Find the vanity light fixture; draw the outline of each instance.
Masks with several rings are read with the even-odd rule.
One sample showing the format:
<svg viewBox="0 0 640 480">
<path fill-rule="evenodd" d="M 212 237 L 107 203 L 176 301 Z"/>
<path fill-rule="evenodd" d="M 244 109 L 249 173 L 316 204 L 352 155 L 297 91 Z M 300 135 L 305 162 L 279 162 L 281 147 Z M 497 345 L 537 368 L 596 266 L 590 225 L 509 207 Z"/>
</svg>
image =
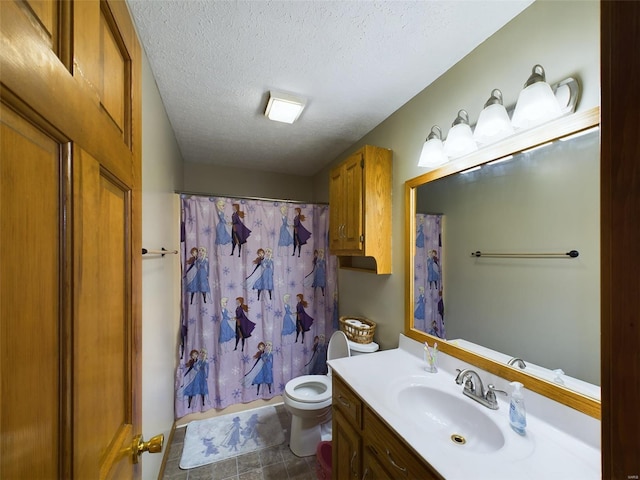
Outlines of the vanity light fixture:
<svg viewBox="0 0 640 480">
<path fill-rule="evenodd" d="M 448 158 L 444 150 L 444 146 L 441 137 L 441 130 L 439 126 L 434 125 L 431 130 L 422 148 L 421 154 L 418 163 L 418 167 L 434 167 L 439 166 L 447 162 Z"/>
<path fill-rule="evenodd" d="M 559 103 L 551 87 L 546 81 L 544 68 L 538 64 L 533 67 L 532 72 L 520 93 L 512 117 L 512 125 L 517 130 L 522 130 L 534 127 L 553 119 L 560 117 L 563 113 Z"/>
<path fill-rule="evenodd" d="M 449 158 L 455 158 L 463 156 L 472 152 L 476 151 L 478 147 L 473 137 L 472 131 L 469 123 L 468 112 L 463 109 L 458 112 L 457 118 L 453 121 L 452 126 L 448 133 L 446 141 L 444 143 L 444 151 Z"/>
<path fill-rule="evenodd" d="M 306 102 L 302 99 L 286 93 L 270 91 L 270 97 L 265 112 L 265 116 L 271 120 L 291 124 L 297 120 L 305 107 Z"/>
<path fill-rule="evenodd" d="M 502 92 L 498 89 L 494 89 L 491 94 L 479 116 L 473 135 L 476 142 L 481 145 L 486 145 L 497 141 L 512 135 L 514 131 L 512 124 L 506 109 L 503 104 Z"/>
</svg>

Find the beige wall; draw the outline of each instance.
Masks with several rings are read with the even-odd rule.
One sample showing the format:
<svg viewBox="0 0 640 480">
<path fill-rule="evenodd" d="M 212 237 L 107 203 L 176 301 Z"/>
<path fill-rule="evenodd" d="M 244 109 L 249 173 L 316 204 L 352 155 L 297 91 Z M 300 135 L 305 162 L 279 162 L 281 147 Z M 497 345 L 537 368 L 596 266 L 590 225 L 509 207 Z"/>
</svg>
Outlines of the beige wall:
<svg viewBox="0 0 640 480">
<path fill-rule="evenodd" d="M 167 441 L 174 421 L 174 377 L 179 324 L 180 264 L 178 255 L 144 256 L 142 264 L 142 310 L 143 324 L 142 347 L 142 428 L 145 441 L 157 434 L 163 433 Z M 142 113 L 143 117 L 142 148 L 142 218 L 142 247 L 149 249 L 179 249 L 179 209 L 174 191 L 182 187 L 182 159 L 146 56 L 142 57 Z M 161 454 L 145 454 L 142 461 L 144 480 L 157 479 L 162 459 Z"/>
<path fill-rule="evenodd" d="M 312 177 L 306 177 L 238 168 L 214 166 L 205 164 L 193 163 L 184 163 L 184 191 L 198 193 L 233 196 L 246 196 L 310 202 L 314 200 Z"/>
<path fill-rule="evenodd" d="M 468 111 L 472 125 L 493 88 L 501 88 L 506 105 L 513 105 L 534 64 L 541 63 L 547 72 L 547 80 L 553 83 L 570 76 L 577 78 L 583 88 L 577 110 L 585 110 L 598 105 L 600 96 L 599 69 L 599 7 L 597 1 L 543 1 L 539 0 L 499 31 L 363 138 L 334 163 L 366 143 L 392 149 L 394 153 L 393 181 L 392 275 L 378 276 L 350 271 L 341 271 L 339 275 L 340 314 L 362 315 L 378 322 L 377 340 L 384 349 L 397 346 L 399 332 L 403 331 L 404 311 L 404 182 L 427 171 L 416 166 L 423 142 L 432 125 L 439 124 L 446 133 L 458 110 L 464 108 Z M 317 200 L 328 200 L 328 167 L 313 178 Z"/>
</svg>

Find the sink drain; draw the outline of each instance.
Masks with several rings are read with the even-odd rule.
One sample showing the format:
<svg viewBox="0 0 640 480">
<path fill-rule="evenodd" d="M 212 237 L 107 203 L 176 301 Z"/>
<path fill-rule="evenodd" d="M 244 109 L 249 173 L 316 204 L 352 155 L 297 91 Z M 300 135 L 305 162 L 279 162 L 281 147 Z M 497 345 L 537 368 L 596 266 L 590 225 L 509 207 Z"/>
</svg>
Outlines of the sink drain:
<svg viewBox="0 0 640 480">
<path fill-rule="evenodd" d="M 463 445 L 466 443 L 466 439 L 461 435 L 457 434 L 452 434 L 450 438 L 454 443 L 459 445 Z"/>
</svg>

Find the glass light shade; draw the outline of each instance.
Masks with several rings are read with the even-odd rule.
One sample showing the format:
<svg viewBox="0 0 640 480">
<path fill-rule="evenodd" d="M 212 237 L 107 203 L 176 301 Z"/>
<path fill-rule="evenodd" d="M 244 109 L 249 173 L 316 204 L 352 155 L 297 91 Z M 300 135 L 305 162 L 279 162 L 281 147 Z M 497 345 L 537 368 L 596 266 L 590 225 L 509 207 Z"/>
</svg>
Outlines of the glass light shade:
<svg viewBox="0 0 640 480">
<path fill-rule="evenodd" d="M 480 114 L 473 135 L 477 143 L 484 145 L 492 143 L 507 137 L 514 133 L 514 129 L 512 125 L 508 114 L 505 107 L 499 103 L 495 103 L 485 107 Z"/>
<path fill-rule="evenodd" d="M 447 162 L 448 158 L 444 151 L 443 141 L 438 138 L 433 138 L 426 141 L 423 146 L 418 164 L 419 167 L 437 167 Z"/>
<path fill-rule="evenodd" d="M 441 130 L 439 126 L 434 125 L 431 130 L 422 148 L 421 154 L 418 163 L 418 167 L 436 167 L 446 163 L 448 159 L 444 151 L 444 146 L 441 137 Z"/>
<path fill-rule="evenodd" d="M 465 123 L 460 123 L 453 126 L 449 131 L 444 146 L 444 151 L 449 158 L 455 158 L 460 157 L 477 150 L 477 145 L 474 139 L 470 126 Z"/>
<path fill-rule="evenodd" d="M 560 117 L 562 113 L 560 106 L 550 86 L 545 80 L 545 76 L 544 69 L 539 65 L 535 65 L 524 89 L 520 93 L 512 118 L 512 125 L 517 130 L 522 130 L 534 127 L 551 120 Z"/>
</svg>

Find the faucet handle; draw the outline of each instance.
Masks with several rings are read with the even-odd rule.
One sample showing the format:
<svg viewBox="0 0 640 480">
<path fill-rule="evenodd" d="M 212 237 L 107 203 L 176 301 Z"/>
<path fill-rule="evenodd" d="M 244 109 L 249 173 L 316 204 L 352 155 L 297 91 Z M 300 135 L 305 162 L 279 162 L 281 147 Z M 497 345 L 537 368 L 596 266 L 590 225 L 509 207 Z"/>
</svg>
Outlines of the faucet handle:
<svg viewBox="0 0 640 480">
<path fill-rule="evenodd" d="M 498 407 L 497 399 L 495 393 L 497 392 L 508 396 L 508 394 L 505 390 L 496 389 L 492 383 L 487 386 L 487 391 L 485 397 L 487 401 L 492 409 L 497 409 Z"/>
</svg>

